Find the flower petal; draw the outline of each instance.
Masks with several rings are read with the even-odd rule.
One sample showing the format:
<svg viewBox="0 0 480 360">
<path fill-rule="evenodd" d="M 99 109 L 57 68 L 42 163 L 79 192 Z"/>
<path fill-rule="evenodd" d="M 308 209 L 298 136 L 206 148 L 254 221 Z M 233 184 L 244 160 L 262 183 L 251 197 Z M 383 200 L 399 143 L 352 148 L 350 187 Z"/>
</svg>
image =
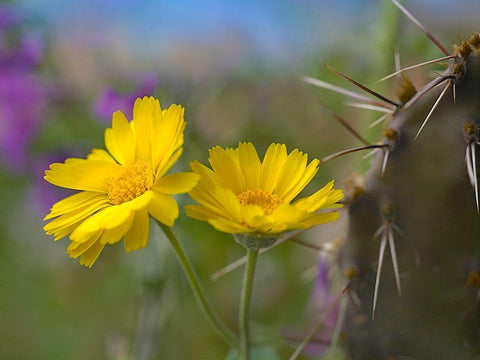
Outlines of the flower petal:
<svg viewBox="0 0 480 360">
<path fill-rule="evenodd" d="M 239 163 L 238 156 L 235 150 L 230 148 L 224 149 L 218 146 L 209 150 L 209 161 L 219 180 L 219 181 L 223 187 L 233 190 L 234 194 L 239 194 L 244 191 L 244 182 Z"/>
<path fill-rule="evenodd" d="M 229 219 L 221 218 L 216 218 L 214 219 L 209 219 L 208 221 L 213 227 L 219 231 L 220 231 L 232 234 L 235 233 L 246 233 L 256 231 L 253 229 L 249 229 L 236 222 Z"/>
<path fill-rule="evenodd" d="M 300 223 L 302 229 L 303 228 L 309 228 L 313 226 L 322 224 L 330 222 L 335 220 L 339 217 L 339 213 L 337 212 L 331 212 L 327 213 L 316 213 L 312 214 Z"/>
<path fill-rule="evenodd" d="M 105 198 L 105 194 L 99 193 L 97 192 L 83 191 L 68 197 L 59 201 L 53 205 L 50 212 L 43 220 L 47 220 L 64 214 L 79 209 L 77 208 L 88 206 L 89 203 L 95 202 L 100 199 Z"/>
<path fill-rule="evenodd" d="M 131 209 L 125 206 L 119 205 L 117 206 L 110 206 L 92 215 L 79 225 L 72 233 L 70 237 L 72 241 L 79 242 L 85 242 L 89 240 L 93 234 L 97 233 L 100 229 L 108 232 L 122 227 L 126 221 L 131 223 Z M 110 240 L 113 233 L 106 235 L 105 240 Z"/>
<path fill-rule="evenodd" d="M 125 235 L 124 241 L 124 245 L 126 252 L 130 252 L 145 247 L 148 241 L 149 229 L 149 218 L 147 210 L 140 210 L 135 213 L 134 219 L 130 228 Z"/>
<path fill-rule="evenodd" d="M 163 176 L 175 161 L 171 161 L 172 157 L 178 157 L 181 152 L 177 154 L 178 150 L 180 150 L 184 140 L 183 133 L 186 124 L 184 120 L 184 108 L 178 105 L 172 104 L 169 108 L 162 113 L 162 121 L 156 123 L 157 131 L 157 137 L 152 146 L 152 152 L 153 156 L 152 160 L 153 166 L 157 176 Z"/>
<path fill-rule="evenodd" d="M 95 262 L 98 258 L 105 245 L 98 241 L 96 241 L 85 253 L 84 252 L 80 258 L 80 265 L 83 265 L 87 267 L 91 268 Z"/>
<path fill-rule="evenodd" d="M 237 222 L 242 222 L 241 206 L 237 197 L 232 190 L 223 188 L 217 188 L 215 197 L 221 205 L 224 210 L 222 217 L 229 218 Z"/>
<path fill-rule="evenodd" d="M 115 208 L 118 211 L 112 211 L 110 214 L 106 215 L 103 221 L 108 224 L 105 228 L 101 237 L 100 238 L 100 242 L 106 244 L 113 244 L 119 242 L 123 238 L 125 234 L 129 229 L 132 223 L 135 213 L 119 206 Z M 115 221 L 116 222 L 115 226 L 110 225 Z"/>
<path fill-rule="evenodd" d="M 130 165 L 135 163 L 135 138 L 128 121 L 124 114 L 120 111 L 116 111 L 113 115 L 112 120 L 112 127 L 105 130 L 105 145 L 108 150 L 121 165 Z"/>
<path fill-rule="evenodd" d="M 189 194 L 195 199 L 196 194 L 200 194 L 204 193 L 209 194 L 213 203 L 218 204 L 218 202 L 213 198 L 215 194 L 215 189 L 220 186 L 220 184 L 216 175 L 212 170 L 197 161 L 195 161 L 190 164 L 192 171 L 200 176 L 200 179 L 197 185 Z"/>
<path fill-rule="evenodd" d="M 333 205 L 336 202 L 343 198 L 343 191 L 341 190 L 333 189 L 334 183 L 333 180 L 328 183 L 321 189 L 312 195 L 308 197 L 302 198 L 298 200 L 293 204 L 296 208 L 304 210 L 304 211 L 313 212 L 321 208 Z"/>
<path fill-rule="evenodd" d="M 137 154 L 139 158 L 146 161 L 150 164 L 152 164 L 152 150 L 154 143 L 158 141 L 158 135 L 156 123 L 162 121 L 162 113 L 159 101 L 152 97 L 146 97 L 137 99 L 134 104 L 133 115 L 133 120 L 136 136 Z"/>
<path fill-rule="evenodd" d="M 81 255 L 89 249 L 100 237 L 103 231 L 104 230 L 99 230 L 98 232 L 91 237 L 88 241 L 80 243 L 81 242 L 71 242 L 66 251 L 69 256 L 73 258 L 76 258 Z"/>
<path fill-rule="evenodd" d="M 294 149 L 287 157 L 284 165 L 279 174 L 278 182 L 276 188 L 276 192 L 280 197 L 286 201 L 290 201 L 292 199 L 285 199 L 285 195 L 297 184 L 299 180 L 302 176 L 305 170 L 307 163 L 307 155 L 297 150 L 299 149 Z"/>
<path fill-rule="evenodd" d="M 116 175 L 121 170 L 121 166 L 108 161 L 101 160 L 67 159 L 64 163 L 55 163 L 50 165 L 50 170 L 46 170 L 44 179 L 57 186 L 78 190 L 93 191 L 107 193 L 108 189 L 106 180 L 111 177 Z"/>
<path fill-rule="evenodd" d="M 193 189 L 197 184 L 200 176 L 194 173 L 186 173 L 177 173 L 164 176 L 157 180 L 154 185 L 153 190 L 163 194 L 176 194 L 185 193 Z"/>
<path fill-rule="evenodd" d="M 205 221 L 212 218 L 219 217 L 221 215 L 215 208 L 213 209 L 206 208 L 205 206 L 195 205 L 186 205 L 184 208 L 187 215 L 198 220 Z"/>
<path fill-rule="evenodd" d="M 239 143 L 238 150 L 238 155 L 240 167 L 245 181 L 245 189 L 259 189 L 259 177 L 261 165 L 257 152 L 255 148 L 252 143 Z"/>
<path fill-rule="evenodd" d="M 54 219 L 44 226 L 44 231 L 49 235 L 55 235 L 55 238 L 58 239 L 58 234 L 69 228 L 74 225 L 80 223 L 90 216 L 99 211 L 112 205 L 108 201 L 104 195 L 104 198 L 96 198 L 92 201 L 85 203 L 81 206 L 58 217 Z"/>
<path fill-rule="evenodd" d="M 286 146 L 283 144 L 271 144 L 268 148 L 265 155 L 261 166 L 260 175 L 260 187 L 263 191 L 271 193 L 274 191 L 277 185 L 277 180 L 287 158 Z"/>
<path fill-rule="evenodd" d="M 173 152 L 165 163 L 163 162 L 159 165 L 155 175 L 156 178 L 160 178 L 164 176 L 167 171 L 175 164 L 183 152 L 183 148 L 179 148 Z"/>
<path fill-rule="evenodd" d="M 112 162 L 112 163 L 117 164 L 114 158 L 106 151 L 102 149 L 93 149 L 87 157 L 87 160 L 102 160 Z"/>
<path fill-rule="evenodd" d="M 152 198 L 149 204 L 148 208 L 148 212 L 158 221 L 170 227 L 173 226 L 175 220 L 179 214 L 178 204 L 172 196 L 158 193 L 156 192 L 152 192 Z"/>
<path fill-rule="evenodd" d="M 285 193 L 283 197 L 284 201 L 288 201 L 289 202 L 295 198 L 305 187 L 312 179 L 318 171 L 319 159 L 313 159 L 304 170 L 302 175 L 295 184 L 290 187 Z"/>
</svg>

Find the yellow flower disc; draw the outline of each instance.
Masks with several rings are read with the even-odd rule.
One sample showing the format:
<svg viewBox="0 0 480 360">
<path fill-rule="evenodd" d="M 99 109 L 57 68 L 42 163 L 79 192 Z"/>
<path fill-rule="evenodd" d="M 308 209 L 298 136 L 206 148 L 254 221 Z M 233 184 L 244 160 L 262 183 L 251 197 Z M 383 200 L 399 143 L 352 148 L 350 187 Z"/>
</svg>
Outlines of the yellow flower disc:
<svg viewBox="0 0 480 360">
<path fill-rule="evenodd" d="M 153 176 L 152 171 L 147 162 L 140 160 L 133 165 L 124 166 L 121 173 L 117 176 L 106 179 L 108 190 L 108 199 L 115 205 L 119 205 L 123 203 L 134 199 L 140 196 L 150 189 L 153 184 Z"/>
<path fill-rule="evenodd" d="M 241 206 L 250 205 L 257 205 L 261 207 L 263 211 L 266 215 L 270 214 L 280 205 L 281 201 L 279 195 L 267 193 L 259 189 L 245 191 L 238 195 L 239 202 Z"/>
</svg>

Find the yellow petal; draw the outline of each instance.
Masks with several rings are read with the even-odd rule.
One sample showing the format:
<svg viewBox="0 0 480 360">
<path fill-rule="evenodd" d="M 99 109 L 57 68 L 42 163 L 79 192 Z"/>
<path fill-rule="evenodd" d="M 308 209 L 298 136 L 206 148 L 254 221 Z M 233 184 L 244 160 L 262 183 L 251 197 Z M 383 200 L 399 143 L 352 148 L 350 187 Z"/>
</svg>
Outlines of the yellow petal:
<svg viewBox="0 0 480 360">
<path fill-rule="evenodd" d="M 179 211 L 177 203 L 173 197 L 169 195 L 166 195 L 155 192 L 151 192 L 153 193 L 152 199 L 149 204 L 148 211 L 156 220 L 170 227 L 173 226 L 175 219 L 179 216 Z"/>
<path fill-rule="evenodd" d="M 307 155 L 297 150 L 299 149 L 295 149 L 288 155 L 283 167 L 279 173 L 278 182 L 276 188 L 276 193 L 283 199 L 285 199 L 285 195 L 298 183 L 298 181 L 302 176 L 305 170 L 307 163 Z"/>
<path fill-rule="evenodd" d="M 245 223 L 246 226 L 250 228 L 259 230 L 272 224 L 273 217 L 269 216 L 266 216 L 263 210 L 260 206 L 256 205 L 248 205 L 246 206 L 241 206 L 240 208 L 242 223 Z"/>
<path fill-rule="evenodd" d="M 240 143 L 238 147 L 238 156 L 241 169 L 245 183 L 245 188 L 250 189 L 259 189 L 259 179 L 261 164 L 256 150 L 252 143 Z"/>
<path fill-rule="evenodd" d="M 111 230 L 121 226 L 126 221 L 128 221 L 132 211 L 125 206 L 119 205 L 117 206 L 110 206 L 96 213 L 88 218 L 77 227 L 72 233 L 70 237 L 72 241 L 79 242 L 85 242 L 89 240 L 92 235 L 100 230 Z"/>
<path fill-rule="evenodd" d="M 105 245 L 98 241 L 96 241 L 80 258 L 80 264 L 90 268 L 92 267 L 94 263 L 98 258 Z"/>
<path fill-rule="evenodd" d="M 115 159 L 106 151 L 102 149 L 93 149 L 89 155 L 87 156 L 87 160 L 101 160 L 108 161 L 114 163 L 116 163 Z"/>
<path fill-rule="evenodd" d="M 205 221 L 212 218 L 218 217 L 222 216 L 221 215 L 217 210 L 216 208 L 212 209 L 207 208 L 203 206 L 197 205 L 186 205 L 184 208 L 187 215 L 198 220 Z"/>
<path fill-rule="evenodd" d="M 153 145 L 152 149 L 153 157 L 152 161 L 154 170 L 159 174 L 164 175 L 171 165 L 170 157 L 183 145 L 183 133 L 186 124 L 184 120 L 184 108 L 178 105 L 172 104 L 169 108 L 162 113 L 162 121 L 156 123 L 157 138 Z"/>
<path fill-rule="evenodd" d="M 117 110 L 113 115 L 112 123 L 112 127 L 105 130 L 105 144 L 108 150 L 121 165 L 130 165 L 135 163 L 135 138 L 128 121 L 124 114 Z"/>
<path fill-rule="evenodd" d="M 304 210 L 304 211 L 313 212 L 323 207 L 330 206 L 343 198 L 343 193 L 341 190 L 337 190 L 333 189 L 334 183 L 333 180 L 328 183 L 321 189 L 315 193 L 308 197 L 303 198 L 298 200 L 293 204 L 296 208 Z"/>
<path fill-rule="evenodd" d="M 135 102 L 133 112 L 133 121 L 135 129 L 137 149 L 137 154 L 139 158 L 144 160 L 151 164 L 152 164 L 152 144 L 158 140 L 158 136 L 156 122 L 162 119 L 160 104 L 158 100 L 151 97 L 145 97 L 142 99 L 138 98 Z"/>
<path fill-rule="evenodd" d="M 289 228 L 295 228 L 295 224 L 299 223 L 301 221 L 307 216 L 310 215 L 305 211 L 293 206 L 288 203 L 284 203 L 274 211 L 271 215 L 275 220 L 276 223 L 282 223 L 287 224 Z"/>
<path fill-rule="evenodd" d="M 60 229 L 58 229 L 53 232 L 48 232 L 47 235 L 54 235 L 54 241 L 57 241 L 67 236 L 79 225 L 84 221 L 82 220 L 65 227 L 63 227 Z"/>
<path fill-rule="evenodd" d="M 276 187 L 277 183 L 277 180 L 287 158 L 286 146 L 283 144 L 271 144 L 267 150 L 262 163 L 260 173 L 260 187 L 263 191 L 272 193 Z"/>
<path fill-rule="evenodd" d="M 205 188 L 200 184 L 195 188 L 189 192 L 190 197 L 199 203 L 209 208 L 222 208 L 222 206 L 218 201 L 218 200 L 215 196 L 215 189 L 212 189 L 213 193 L 209 191 L 204 191 Z"/>
<path fill-rule="evenodd" d="M 213 194 L 216 187 L 220 186 L 217 175 L 210 169 L 197 161 L 195 161 L 190 164 L 190 166 L 193 172 L 198 174 L 200 177 L 197 187 L 202 187 L 202 190 L 207 191 Z"/>
<path fill-rule="evenodd" d="M 135 213 L 134 219 L 130 228 L 125 235 L 124 242 L 125 251 L 130 252 L 145 247 L 148 241 L 149 229 L 149 221 L 148 212 L 145 210 L 140 210 Z"/>
<path fill-rule="evenodd" d="M 105 198 L 105 194 L 100 193 L 96 192 L 83 191 L 68 197 L 59 201 L 53 205 L 50 212 L 43 220 L 47 220 L 58 216 L 66 213 L 67 212 L 74 211 L 81 207 L 84 207 L 91 203 L 96 201 L 102 198 Z"/>
<path fill-rule="evenodd" d="M 305 187 L 312 179 L 318 171 L 319 159 L 313 159 L 304 170 L 302 176 L 298 179 L 297 183 L 290 187 L 285 193 L 283 197 L 284 201 L 289 202 L 297 196 Z"/>
<path fill-rule="evenodd" d="M 241 207 L 239 201 L 237 197 L 230 189 L 218 188 L 216 191 L 216 195 L 215 197 L 221 205 L 224 210 L 223 217 L 229 218 L 238 223 L 241 223 L 242 219 Z"/>
<path fill-rule="evenodd" d="M 89 249 L 100 237 L 103 231 L 104 230 L 99 230 L 96 234 L 92 235 L 92 236 L 88 241 L 81 243 L 75 242 L 71 242 L 66 251 L 69 256 L 73 258 L 76 258 L 81 255 Z"/>
<path fill-rule="evenodd" d="M 307 218 L 300 223 L 302 229 L 303 228 L 309 228 L 313 226 L 322 224 L 330 222 L 335 220 L 339 217 L 339 213 L 337 212 L 331 212 L 329 213 L 321 213 L 317 214 L 317 213 L 312 214 Z"/>
<path fill-rule="evenodd" d="M 104 218 L 104 223 L 107 224 L 99 241 L 104 244 L 113 244 L 119 242 L 123 238 L 125 234 L 129 229 L 131 225 L 134 218 L 134 212 L 123 209 L 118 208 L 117 211 L 113 211 Z M 115 226 L 111 225 L 115 221 Z"/>
<path fill-rule="evenodd" d="M 153 196 L 155 192 L 150 190 L 149 190 L 140 196 L 130 201 L 126 202 L 120 205 L 128 209 L 131 211 L 146 210 L 149 206 L 149 204 L 152 200 Z"/>
<path fill-rule="evenodd" d="M 174 152 L 172 154 L 165 163 L 162 162 L 159 166 L 157 170 L 155 175 L 157 179 L 158 178 L 163 177 L 168 170 L 175 164 L 183 152 L 183 148 L 179 148 Z"/>
<path fill-rule="evenodd" d="M 122 167 L 109 161 L 101 160 L 68 159 L 63 163 L 55 163 L 50 165 L 50 170 L 45 170 L 45 180 L 57 186 L 78 190 L 93 191 L 107 193 L 108 189 L 106 179 L 117 175 Z"/>
<path fill-rule="evenodd" d="M 209 161 L 219 180 L 223 187 L 230 189 L 236 194 L 238 194 L 244 191 L 244 182 L 238 159 L 238 154 L 231 148 L 224 149 L 218 146 L 209 150 Z"/>
<path fill-rule="evenodd" d="M 322 205 L 326 208 L 339 208 L 344 206 L 341 204 L 334 204 L 337 202 L 343 199 L 344 198 L 344 194 L 342 190 L 338 189 L 331 191 L 324 205 Z"/>
<path fill-rule="evenodd" d="M 287 203 L 282 205 L 276 209 L 269 215 L 258 216 L 255 218 L 248 221 L 257 228 L 259 232 L 268 233 L 280 233 L 289 229 L 293 229 L 298 228 L 298 222 L 302 220 L 305 217 L 306 213 L 298 209 L 293 208 L 290 204 Z"/>
<path fill-rule="evenodd" d="M 93 214 L 104 208 L 111 206 L 111 205 L 106 198 L 101 198 L 94 201 L 86 203 L 85 205 L 74 210 L 66 213 L 54 219 L 44 226 L 44 230 L 48 235 L 55 234 L 64 229 L 69 227 L 74 224 L 81 222 Z"/>
<path fill-rule="evenodd" d="M 234 233 L 244 233 L 253 232 L 254 230 L 249 229 L 234 221 L 228 219 L 222 218 L 217 218 L 215 219 L 209 219 L 208 221 L 213 227 L 219 231 L 220 231 L 233 234 Z"/>
<path fill-rule="evenodd" d="M 199 179 L 199 175 L 192 173 L 177 173 L 163 176 L 155 182 L 153 189 L 158 192 L 164 194 L 176 194 L 185 193 L 193 189 L 197 184 Z"/>
</svg>

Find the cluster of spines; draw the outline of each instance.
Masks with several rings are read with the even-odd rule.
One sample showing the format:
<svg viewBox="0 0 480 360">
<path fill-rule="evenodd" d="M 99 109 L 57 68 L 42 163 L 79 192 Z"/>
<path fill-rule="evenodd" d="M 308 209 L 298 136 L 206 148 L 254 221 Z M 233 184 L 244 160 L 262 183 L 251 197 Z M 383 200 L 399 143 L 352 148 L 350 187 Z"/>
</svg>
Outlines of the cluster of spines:
<svg viewBox="0 0 480 360">
<path fill-rule="evenodd" d="M 414 139 L 418 137 L 446 93 L 450 88 L 453 93 L 453 98 L 455 103 L 455 87 L 465 76 L 467 59 L 471 56 L 478 56 L 480 52 L 480 33 L 475 33 L 454 47 L 453 54 L 449 53 L 425 28 L 409 11 L 395 0 L 391 0 L 397 7 L 424 32 L 427 37 L 444 53 L 443 57 L 401 69 L 396 53 L 396 71 L 380 80 L 381 81 L 397 75 L 398 83 L 396 91 L 397 101 L 392 100 L 374 91 L 339 71 L 328 65 L 326 67 L 376 98 L 375 100 L 314 78 L 303 77 L 302 81 L 343 94 L 352 98 L 363 101 L 363 103 L 348 103 L 348 105 L 376 110 L 386 113 L 370 126 L 389 120 L 389 125 L 382 133 L 382 140 L 376 144 L 370 144 L 340 116 L 329 109 L 335 118 L 358 139 L 365 145 L 341 151 L 323 158 L 323 162 L 354 152 L 372 149 L 369 155 L 381 152 L 383 157 L 378 163 L 381 177 L 386 170 L 389 155 L 397 146 L 401 130 L 407 117 L 401 115 L 411 108 L 419 99 L 439 86 L 444 85 L 441 91 L 417 132 Z M 389 200 L 386 200 L 379 206 L 383 222 L 373 237 L 381 237 L 377 272 L 372 309 L 372 317 L 374 317 L 382 265 L 387 243 L 389 244 L 398 292 L 401 292 L 399 270 L 394 241 L 394 232 L 403 233 L 393 221 L 392 211 L 394 204 Z M 463 129 L 467 146 L 465 159 L 468 176 L 474 191 L 475 201 L 479 210 L 478 180 L 475 145 L 480 144 L 479 130 L 473 121 L 467 121 Z M 417 91 L 405 72 L 409 70 L 440 62 L 449 60 L 447 69 Z"/>
</svg>

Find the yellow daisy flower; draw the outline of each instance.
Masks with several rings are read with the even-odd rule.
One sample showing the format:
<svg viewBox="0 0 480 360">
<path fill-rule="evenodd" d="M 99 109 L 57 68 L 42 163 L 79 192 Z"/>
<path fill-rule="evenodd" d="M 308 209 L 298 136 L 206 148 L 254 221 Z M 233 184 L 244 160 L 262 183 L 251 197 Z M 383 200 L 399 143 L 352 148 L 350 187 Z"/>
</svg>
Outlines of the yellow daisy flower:
<svg viewBox="0 0 480 360">
<path fill-rule="evenodd" d="M 240 143 L 237 149 L 214 147 L 209 152 L 209 160 L 212 170 L 196 161 L 191 164 L 192 170 L 201 176 L 198 185 L 188 194 L 201 205 L 186 205 L 186 212 L 191 217 L 208 222 L 219 231 L 235 234 L 254 233 L 266 237 L 295 229 L 304 229 L 334 220 L 339 216 L 338 212 L 327 212 L 317 213 L 320 209 L 342 207 L 337 202 L 343 198 L 343 192 L 333 188 L 334 182 L 332 181 L 311 196 L 292 201 L 304 188 L 318 171 L 319 160 L 315 159 L 307 165 L 307 155 L 296 149 L 288 155 L 285 144 L 271 144 L 267 150 L 262 163 L 252 143 Z"/>
<path fill-rule="evenodd" d="M 123 113 L 118 111 L 113 114 L 112 127 L 105 130 L 105 143 L 107 151 L 95 148 L 86 159 L 69 158 L 63 163 L 50 164 L 50 169 L 45 172 L 45 180 L 57 186 L 82 191 L 55 203 L 44 220 L 54 219 L 44 226 L 45 232 L 56 240 L 69 235 L 71 242 L 67 249 L 67 253 L 74 258 L 80 257 L 80 264 L 91 267 L 96 260 L 106 244 L 114 244 L 124 238 L 124 247 L 127 252 L 139 249 L 145 246 L 148 240 L 149 228 L 149 215 L 167 226 L 172 226 L 179 213 L 178 205 L 172 195 L 190 191 L 198 182 L 198 175 L 191 173 L 181 173 L 165 175 L 182 153 L 183 133 L 185 127 L 184 108 L 178 105 L 171 105 L 168 109 L 162 110 L 159 101 L 153 98 L 136 99 L 133 111 L 133 120 L 129 122 Z"/>
</svg>

